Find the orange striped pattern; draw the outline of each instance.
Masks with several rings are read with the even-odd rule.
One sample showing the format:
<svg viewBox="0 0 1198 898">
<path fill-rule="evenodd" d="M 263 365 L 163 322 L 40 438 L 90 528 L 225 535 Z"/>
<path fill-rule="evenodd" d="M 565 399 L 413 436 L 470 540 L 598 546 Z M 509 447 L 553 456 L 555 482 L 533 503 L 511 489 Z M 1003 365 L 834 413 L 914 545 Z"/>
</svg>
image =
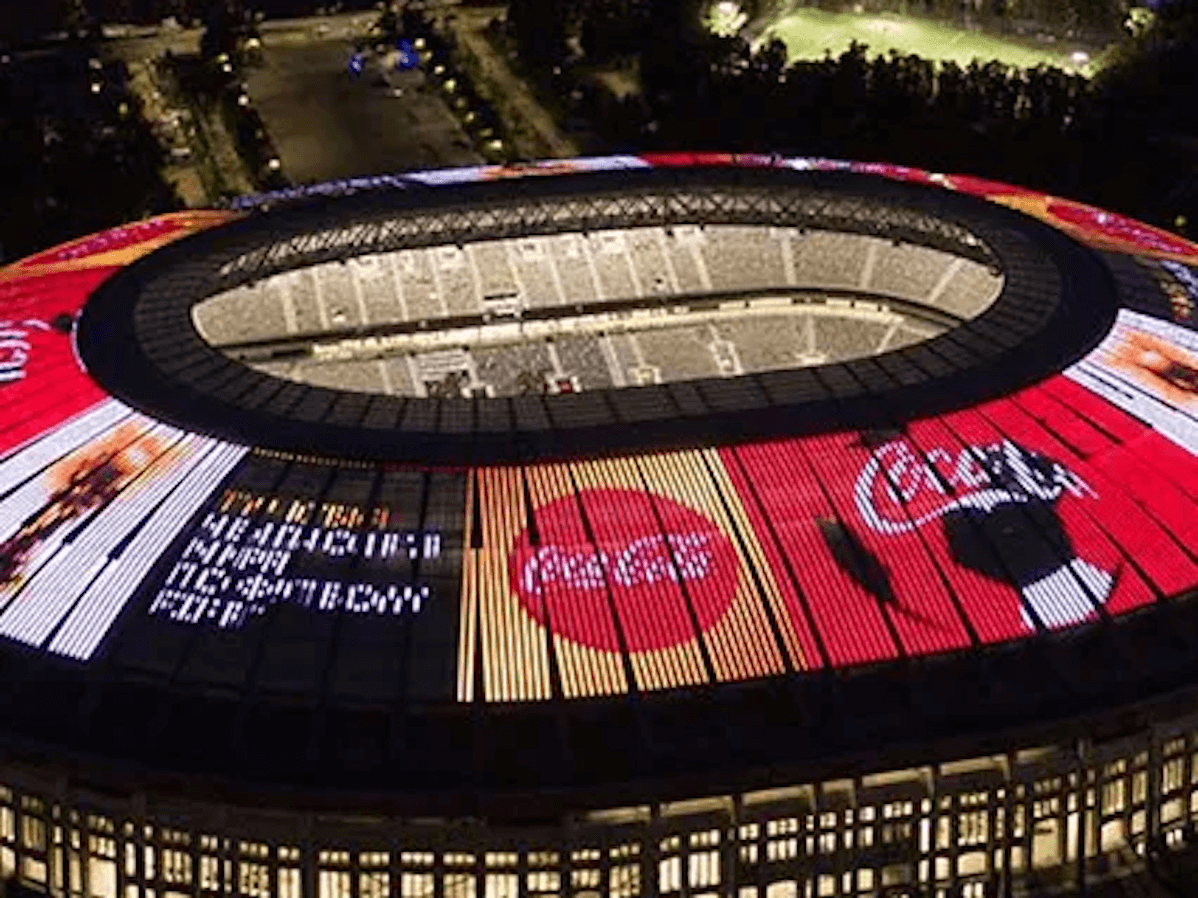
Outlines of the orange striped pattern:
<svg viewBox="0 0 1198 898">
<path fill-rule="evenodd" d="M 464 703 L 474 701 L 475 643 L 477 630 L 479 566 L 479 551 L 471 547 L 470 541 L 474 525 L 474 507 L 475 485 L 474 477 L 467 475 L 463 535 L 463 556 L 460 601 L 457 698 Z"/>
<path fill-rule="evenodd" d="M 525 528 L 526 510 L 519 468 L 497 467 L 478 470 L 483 548 L 471 551 L 478 565 L 476 583 L 484 695 L 486 701 L 524 701 L 550 698 L 551 693 L 546 636 L 544 630 L 522 607 L 513 595 L 509 580 L 509 553 L 513 542 Z"/>
<path fill-rule="evenodd" d="M 695 639 L 662 649 L 629 653 L 638 688 L 645 691 L 706 683 L 708 679 L 696 632 Z M 581 491 L 617 488 L 642 493 L 645 488 L 641 481 L 636 462 L 630 459 L 608 459 L 573 463 L 571 469 Z M 606 507 L 601 507 L 583 491 L 582 502 L 591 524 L 598 549 L 616 555 L 644 533 L 648 526 L 632 530 L 632 516 L 646 513 L 645 508 L 627 508 L 619 518 L 605 517 Z M 661 614 L 675 616 L 687 614 L 684 597 L 677 583 L 665 578 L 652 584 L 655 606 Z M 628 620 L 616 610 L 622 628 L 627 632 Z M 657 621 L 656 616 L 649 616 L 650 626 Z"/>
<path fill-rule="evenodd" d="M 585 608 L 572 607 L 568 604 L 554 604 L 561 615 L 577 615 L 573 620 L 559 620 L 549 617 L 548 624 L 553 633 L 553 645 L 561 675 L 563 695 L 567 698 L 590 697 L 625 693 L 629 689 L 624 667 L 619 653 L 598 650 L 559 635 L 561 629 L 584 632 L 600 629 L 610 631 L 615 625 L 610 603 L 605 597 L 604 601 Z M 528 469 L 530 491 L 535 508 L 542 508 L 559 499 L 573 495 L 568 469 L 561 465 L 544 465 Z M 580 514 L 575 513 L 568 530 L 538 517 L 542 541 L 570 547 L 589 546 Z M 551 597 L 562 587 L 556 583 L 544 582 L 544 589 Z"/>
<path fill-rule="evenodd" d="M 704 636 L 710 649 L 716 679 L 722 681 L 739 680 L 778 674 L 785 671 L 785 665 L 767 619 L 764 607 L 747 569 L 747 563 L 738 539 L 707 473 L 701 453 L 692 451 L 642 457 L 639 462 L 642 475 L 651 495 L 671 497 L 704 514 L 731 542 L 736 551 L 738 572 L 735 598 L 718 622 L 706 630 Z M 712 581 L 692 581 L 689 587 L 691 601 L 697 601 L 702 597 L 692 594 L 713 586 Z"/>
<path fill-rule="evenodd" d="M 757 583 L 778 627 L 785 651 L 794 669 L 803 670 L 822 666 L 817 651 L 805 649 L 804 643 L 813 647 L 814 641 L 805 623 L 805 618 L 792 601 L 788 601 L 775 575 L 774 565 L 767 559 L 767 551 L 760 541 L 758 533 L 735 485 L 732 474 L 726 469 L 720 451 L 713 449 L 706 449 L 699 452 L 707 461 L 715 487 L 728 510 L 731 519 L 726 526 L 740 535 L 742 541 L 736 543 L 743 576 L 749 577 L 749 570 L 757 574 Z"/>
</svg>

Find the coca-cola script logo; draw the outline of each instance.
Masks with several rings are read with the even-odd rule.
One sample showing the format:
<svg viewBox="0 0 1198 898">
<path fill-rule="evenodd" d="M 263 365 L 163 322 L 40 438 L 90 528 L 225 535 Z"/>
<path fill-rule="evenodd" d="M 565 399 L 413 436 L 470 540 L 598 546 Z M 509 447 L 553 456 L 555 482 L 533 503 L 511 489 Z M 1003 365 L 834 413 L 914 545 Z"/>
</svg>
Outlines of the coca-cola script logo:
<svg viewBox="0 0 1198 898">
<path fill-rule="evenodd" d="M 1029 501 L 1054 502 L 1065 493 L 1078 497 L 1092 497 L 1096 495 L 1086 482 L 1062 465 L 1005 440 L 992 445 L 961 448 L 955 452 L 935 447 L 921 457 L 904 441 L 893 441 L 878 448 L 861 472 L 854 487 L 855 504 L 863 522 L 879 533 L 893 535 L 912 531 L 958 509 L 991 510 L 999 505 Z"/>
<path fill-rule="evenodd" d="M 1106 602 L 1115 583 L 1114 574 L 1079 556 L 1056 505 L 1067 495 L 1078 498 L 1098 498 L 1086 482 L 1062 464 L 1007 440 L 987 445 L 963 447 L 955 451 L 934 447 L 921 456 L 905 441 L 891 441 L 875 451 L 857 479 L 854 490 L 855 505 L 865 526 L 888 536 L 902 535 L 934 522 L 941 523 L 949 552 L 956 564 L 1019 590 L 1022 621 L 1028 629 L 1065 626 L 1093 618 L 1097 606 Z"/>
<path fill-rule="evenodd" d="M 661 650 L 695 638 L 695 630 L 687 606 L 688 601 L 700 630 L 709 629 L 724 615 L 736 597 L 738 562 L 730 541 L 709 518 L 670 499 L 629 490 L 607 489 L 584 492 L 587 515 L 598 546 L 587 540 L 575 497 L 561 498 L 535 511 L 542 544 L 533 546 L 527 529 L 516 538 L 510 557 L 510 579 L 523 608 L 542 625 L 548 624 L 557 635 L 598 650 L 618 651 L 620 643 L 611 617 L 614 608 L 630 651 Z M 549 539 L 550 534 L 575 534 L 569 541 Z"/>
<path fill-rule="evenodd" d="M 50 327 L 46 322 L 34 319 L 19 321 L 0 321 L 0 384 L 6 383 L 23 379 L 25 375 L 25 368 L 32 350 L 31 331 L 49 331 Z"/>
<path fill-rule="evenodd" d="M 65 313 L 55 317 L 49 321 L 33 318 L 18 320 L 0 320 L 0 385 L 25 379 L 28 364 L 32 361 L 36 346 L 43 334 L 51 333 L 66 334 L 71 331 L 73 317 Z"/>
</svg>

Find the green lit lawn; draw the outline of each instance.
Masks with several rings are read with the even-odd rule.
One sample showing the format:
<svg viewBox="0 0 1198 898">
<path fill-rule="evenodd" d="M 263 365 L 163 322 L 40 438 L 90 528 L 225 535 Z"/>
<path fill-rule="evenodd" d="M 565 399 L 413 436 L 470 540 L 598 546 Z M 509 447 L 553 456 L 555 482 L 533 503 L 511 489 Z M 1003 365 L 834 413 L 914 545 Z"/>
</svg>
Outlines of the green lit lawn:
<svg viewBox="0 0 1198 898">
<path fill-rule="evenodd" d="M 763 41 L 777 35 L 786 44 L 791 60 L 823 58 L 826 48 L 838 57 L 855 39 L 868 45 L 869 58 L 889 53 L 892 48 L 903 54 L 914 54 L 934 60 L 953 60 L 964 66 L 975 58 L 985 61 L 996 59 L 1021 68 L 1030 68 L 1042 63 L 1070 70 L 1077 70 L 1069 55 L 1080 47 L 1066 44 L 1046 45 L 1043 50 L 970 31 L 966 31 L 918 19 L 897 16 L 826 12 L 815 9 L 802 9 L 783 16 L 764 33 Z M 1085 74 L 1092 75 L 1094 63 L 1080 70 Z"/>
</svg>

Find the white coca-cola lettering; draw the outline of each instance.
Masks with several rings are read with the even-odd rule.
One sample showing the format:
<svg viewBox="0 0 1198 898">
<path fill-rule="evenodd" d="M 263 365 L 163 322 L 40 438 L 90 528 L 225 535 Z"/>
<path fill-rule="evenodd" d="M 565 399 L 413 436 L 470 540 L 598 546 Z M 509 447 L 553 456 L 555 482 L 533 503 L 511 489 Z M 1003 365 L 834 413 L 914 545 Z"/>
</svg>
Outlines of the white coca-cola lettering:
<svg viewBox="0 0 1198 898">
<path fill-rule="evenodd" d="M 544 584 L 557 582 L 569 589 L 584 591 L 603 590 L 608 576 L 613 584 L 627 588 L 669 580 L 675 582 L 704 579 L 711 572 L 714 558 L 708 535 L 695 532 L 687 534 L 654 535 L 637 538 L 621 552 L 615 553 L 587 548 L 573 550 L 555 546 L 540 547 L 524 564 L 520 576 L 521 589 L 528 595 L 541 596 Z"/>
<path fill-rule="evenodd" d="M 49 331 L 50 327 L 46 322 L 34 319 L 20 321 L 0 321 L 0 383 L 11 382 L 23 379 L 32 346 L 29 340 L 29 330 Z"/>
<path fill-rule="evenodd" d="M 942 448 L 933 448 L 922 458 L 904 441 L 895 441 L 878 448 L 861 471 L 854 488 L 855 505 L 864 523 L 879 533 L 895 535 L 912 531 L 957 509 L 972 508 L 988 511 L 1001 504 L 1034 500 L 1053 502 L 1066 492 L 1075 497 L 1095 497 L 1095 492 L 1084 480 L 1059 463 L 1037 459 L 1013 442 L 1006 440 L 991 445 L 962 447 L 956 454 Z M 985 466 L 989 461 L 1002 466 L 1006 479 L 993 477 Z"/>
</svg>

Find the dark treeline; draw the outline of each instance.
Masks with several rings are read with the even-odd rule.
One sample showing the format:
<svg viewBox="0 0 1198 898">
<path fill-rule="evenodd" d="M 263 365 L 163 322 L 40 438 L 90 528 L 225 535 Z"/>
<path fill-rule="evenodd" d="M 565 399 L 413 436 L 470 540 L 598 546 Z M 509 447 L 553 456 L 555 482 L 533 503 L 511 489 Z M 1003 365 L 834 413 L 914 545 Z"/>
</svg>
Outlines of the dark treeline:
<svg viewBox="0 0 1198 898">
<path fill-rule="evenodd" d="M 720 150 L 830 156 L 901 163 L 944 171 L 971 172 L 1093 202 L 1163 225 L 1174 225 L 1179 214 L 1194 221 L 1193 196 L 1183 196 L 1177 185 L 1194 176 L 1193 151 L 1175 149 L 1198 136 L 1198 31 L 1190 5 L 1158 6 L 1155 25 L 1121 51 L 1117 63 L 1093 81 L 1048 65 L 1022 71 L 999 62 L 976 61 L 964 67 L 908 55 L 871 56 L 866 45 L 856 44 L 839 56 L 788 63 L 784 46 L 776 40 L 755 52 L 740 38 L 717 39 L 681 22 L 670 28 L 648 27 L 644 8 L 658 0 L 575 0 L 574 20 L 553 26 L 549 6 L 570 11 L 558 0 L 513 0 L 508 27 L 529 71 L 560 99 L 568 114 L 591 120 L 611 150 Z M 595 64 L 613 61 L 638 72 L 642 92 L 619 99 L 589 75 Z M 599 28 L 589 18 L 597 7 L 608 17 Z M 627 14 L 624 31 L 611 25 Z"/>
<path fill-rule="evenodd" d="M 153 213 L 178 208 L 173 192 L 158 176 L 164 151 L 139 116 L 135 99 L 127 89 L 125 67 L 119 63 L 101 63 L 89 46 L 71 44 L 55 51 L 8 57 L 0 65 L 0 145 L 4 145 L 5 161 L 0 178 L 0 189 L 5 199 L 5 215 L 0 216 L 0 242 L 3 260 L 8 261 L 49 245 Z"/>
<path fill-rule="evenodd" d="M 952 133 L 961 131 L 1028 141 L 1087 134 L 1101 121 L 1103 108 L 1086 78 L 1048 66 L 1022 71 L 995 61 L 962 66 L 893 53 L 869 59 L 866 45 L 857 43 L 838 57 L 787 64 L 785 48 L 777 40 L 753 54 L 742 40 L 729 40 L 701 46 L 643 53 L 641 60 L 642 95 L 622 101 L 606 98 L 596 90 L 582 90 L 589 111 L 616 142 L 660 149 L 685 145 L 700 149 L 803 151 L 830 149 L 849 142 L 894 141 L 902 130 Z"/>
<path fill-rule="evenodd" d="M 605 62 L 639 55 L 659 43 L 674 46 L 702 41 L 702 18 L 716 0 L 510 0 L 508 17 L 514 28 L 524 60 L 531 65 L 551 68 L 570 58 L 577 45 L 591 62 Z M 885 12 L 919 16 L 1002 34 L 1014 35 L 1047 32 L 1055 36 L 1107 41 L 1120 35 L 1133 0 L 859 0 L 805 0 L 797 3 L 786 0 L 737 0 L 737 5 L 753 23 L 796 6 L 810 6 L 836 12 L 852 8 L 869 13 Z"/>
</svg>

